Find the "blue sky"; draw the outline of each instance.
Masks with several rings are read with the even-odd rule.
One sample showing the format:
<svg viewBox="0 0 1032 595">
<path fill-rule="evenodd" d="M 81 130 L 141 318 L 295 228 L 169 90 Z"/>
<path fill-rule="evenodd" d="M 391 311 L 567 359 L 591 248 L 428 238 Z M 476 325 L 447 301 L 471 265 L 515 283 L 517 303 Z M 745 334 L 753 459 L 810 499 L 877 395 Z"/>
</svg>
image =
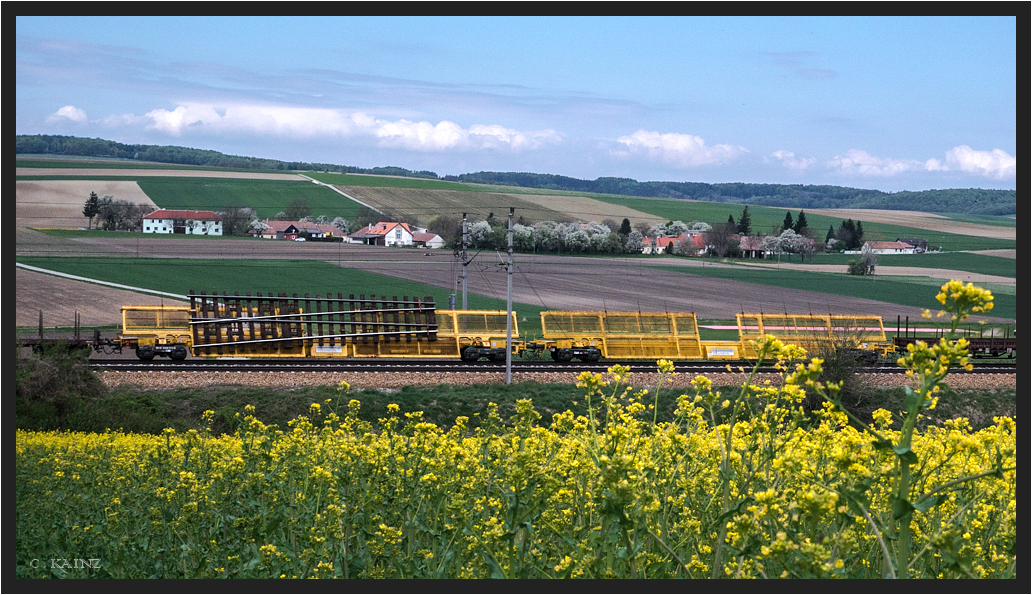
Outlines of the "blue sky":
<svg viewBox="0 0 1032 595">
<path fill-rule="evenodd" d="M 269 18 L 251 17 L 18 17 L 16 21 L 16 133 L 101 137 L 127 143 L 191 146 L 242 155 L 370 167 L 392 165 L 446 175 L 486 170 L 549 173 L 589 179 L 610 175 L 647 180 L 832 184 L 894 191 L 936 188 L 1016 188 L 1016 21 L 1014 17 L 753 18 L 641 17 L 553 18 L 371 17 Z"/>
</svg>

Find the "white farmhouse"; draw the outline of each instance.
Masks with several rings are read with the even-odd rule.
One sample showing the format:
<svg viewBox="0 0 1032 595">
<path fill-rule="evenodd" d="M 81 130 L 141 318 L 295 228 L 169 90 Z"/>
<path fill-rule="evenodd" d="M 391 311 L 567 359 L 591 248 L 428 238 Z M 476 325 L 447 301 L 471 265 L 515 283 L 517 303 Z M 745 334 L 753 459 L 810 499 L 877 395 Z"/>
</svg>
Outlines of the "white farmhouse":
<svg viewBox="0 0 1032 595">
<path fill-rule="evenodd" d="M 356 243 L 381 246 L 413 246 L 413 232 L 407 223 L 389 222 L 380 222 L 374 225 L 370 225 L 350 235 L 348 239 L 349 243 Z"/>
<path fill-rule="evenodd" d="M 903 241 L 888 242 L 884 241 L 869 241 L 864 244 L 863 249 L 867 249 L 874 254 L 914 254 L 916 250 L 915 246 Z"/>
<path fill-rule="evenodd" d="M 222 235 L 222 222 L 220 217 L 211 211 L 169 210 L 161 209 L 143 217 L 143 233 L 155 233 L 201 235 Z"/>
</svg>

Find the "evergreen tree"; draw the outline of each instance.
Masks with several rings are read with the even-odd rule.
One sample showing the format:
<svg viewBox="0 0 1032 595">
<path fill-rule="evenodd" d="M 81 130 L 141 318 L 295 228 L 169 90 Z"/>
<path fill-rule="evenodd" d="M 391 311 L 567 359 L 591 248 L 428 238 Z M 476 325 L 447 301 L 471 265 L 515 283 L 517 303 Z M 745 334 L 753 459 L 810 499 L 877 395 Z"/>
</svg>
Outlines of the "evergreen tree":
<svg viewBox="0 0 1032 595">
<path fill-rule="evenodd" d="M 831 241 L 831 239 L 835 237 L 835 232 L 833 224 L 829 226 L 829 230 L 827 235 L 826 236 L 825 242 L 827 243 Z"/>
<path fill-rule="evenodd" d="M 624 218 L 621 224 L 618 232 L 620 236 L 627 237 L 631 233 L 632 229 L 631 224 L 628 218 Z"/>
<path fill-rule="evenodd" d="M 794 230 L 794 223 L 793 218 L 789 210 L 786 214 L 782 227 L 782 231 L 789 230 Z"/>
<path fill-rule="evenodd" d="M 739 235 L 748 236 L 751 232 L 751 217 L 748 211 L 748 206 L 745 206 L 739 219 L 737 226 Z"/>
<path fill-rule="evenodd" d="M 83 210 L 83 215 L 89 218 L 89 228 L 92 229 L 92 219 L 100 213 L 100 206 L 99 199 L 95 192 L 91 192 L 88 199 L 85 204 Z"/>
<path fill-rule="evenodd" d="M 729 214 L 727 224 L 736 228 L 737 230 L 737 225 L 735 222 L 733 215 Z"/>
<path fill-rule="evenodd" d="M 855 249 L 859 249 L 864 243 L 864 233 L 862 223 L 857 219 L 854 236 L 854 241 Z"/>
<path fill-rule="evenodd" d="M 795 224 L 793 228 L 796 233 L 800 235 L 804 235 L 804 231 L 808 226 L 805 214 L 801 209 Z"/>
</svg>

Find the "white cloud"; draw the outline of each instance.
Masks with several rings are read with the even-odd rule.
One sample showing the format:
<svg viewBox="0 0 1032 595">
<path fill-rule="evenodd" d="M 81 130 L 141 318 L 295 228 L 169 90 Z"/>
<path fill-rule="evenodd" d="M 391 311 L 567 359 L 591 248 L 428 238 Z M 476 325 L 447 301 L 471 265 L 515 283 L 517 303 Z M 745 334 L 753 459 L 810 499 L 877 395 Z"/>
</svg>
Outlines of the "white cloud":
<svg viewBox="0 0 1032 595">
<path fill-rule="evenodd" d="M 827 163 L 828 167 L 840 170 L 844 173 L 868 176 L 890 176 L 921 169 L 925 169 L 926 163 L 914 160 L 882 158 L 871 155 L 865 151 L 852 149 L 846 152 L 845 156 L 836 156 Z"/>
<path fill-rule="evenodd" d="M 965 144 L 947 151 L 945 161 L 935 158 L 930 158 L 924 161 L 902 159 L 880 158 L 859 150 L 850 150 L 844 156 L 837 156 L 828 162 L 828 167 L 840 170 L 844 173 L 877 176 L 891 176 L 911 171 L 921 170 L 935 172 L 960 171 L 997 179 L 1015 178 L 1016 172 L 1016 159 L 1003 150 L 981 151 L 975 150 Z"/>
<path fill-rule="evenodd" d="M 562 136 L 553 130 L 521 131 L 497 125 L 473 125 L 467 129 L 447 120 L 437 122 L 381 119 L 362 112 L 350 112 L 343 110 L 252 105 L 234 105 L 225 107 L 203 104 L 183 104 L 173 110 L 157 109 L 147 113 L 150 128 L 178 137 L 188 130 L 234 133 L 312 137 L 365 136 L 374 139 L 382 146 L 424 151 L 496 149 L 516 151 L 539 148 L 544 145 L 561 142 Z"/>
<path fill-rule="evenodd" d="M 627 151 L 616 153 L 621 155 L 638 154 L 646 154 L 650 157 L 681 167 L 693 167 L 730 162 L 748 151 L 745 147 L 726 144 L 707 146 L 702 138 L 694 135 L 675 133 L 661 133 L 653 131 L 640 130 L 631 135 L 619 137 L 617 141 L 627 146 Z"/>
<path fill-rule="evenodd" d="M 804 171 L 817 162 L 817 158 L 807 158 L 797 157 L 793 152 L 780 150 L 772 153 L 771 157 L 777 159 L 785 167 L 793 170 Z"/>
<path fill-rule="evenodd" d="M 1016 158 L 1001 149 L 995 149 L 991 151 L 977 151 L 966 145 L 960 145 L 946 152 L 946 162 L 949 168 L 977 174 L 987 177 L 997 179 L 1012 178 L 1016 177 Z"/>
<path fill-rule="evenodd" d="M 46 122 L 58 122 L 66 119 L 76 122 L 85 122 L 87 118 L 85 111 L 70 104 L 59 109 L 48 117 Z"/>
<path fill-rule="evenodd" d="M 514 150 L 529 149 L 536 149 L 547 144 L 555 144 L 562 141 L 563 136 L 552 129 L 548 129 L 537 131 L 522 132 L 517 130 L 496 125 L 475 125 L 470 127 L 469 132 L 472 138 L 486 147 L 499 144 L 511 146 Z"/>
</svg>

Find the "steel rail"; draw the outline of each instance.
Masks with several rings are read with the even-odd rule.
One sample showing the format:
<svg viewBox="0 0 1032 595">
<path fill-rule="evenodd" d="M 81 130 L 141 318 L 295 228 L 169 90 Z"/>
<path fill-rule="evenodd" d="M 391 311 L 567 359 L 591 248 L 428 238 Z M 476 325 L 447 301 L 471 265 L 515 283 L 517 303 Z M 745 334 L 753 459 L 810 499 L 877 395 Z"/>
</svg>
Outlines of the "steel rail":
<svg viewBox="0 0 1032 595">
<path fill-rule="evenodd" d="M 213 318 L 191 317 L 190 324 L 225 323 L 241 321 L 253 322 L 262 321 L 309 323 L 300 318 L 334 315 L 371 314 L 381 313 L 386 314 L 409 313 L 426 313 L 437 312 L 434 308 L 401 308 L 396 309 L 348 310 L 296 313 L 255 316 L 240 316 L 224 318 Z M 376 324 L 375 321 L 361 322 L 363 321 L 327 320 L 320 322 L 327 323 L 352 324 Z"/>
<path fill-rule="evenodd" d="M 456 373 L 463 372 L 505 372 L 505 363 L 488 361 L 464 362 L 437 359 L 409 360 L 394 360 L 383 358 L 354 359 L 268 358 L 225 357 L 221 358 L 192 358 L 181 361 L 143 361 L 127 359 L 95 359 L 90 361 L 91 367 L 105 369 L 192 372 L 212 370 L 227 371 L 296 371 L 331 372 L 340 371 L 363 372 L 410 372 L 423 371 Z M 606 373 L 611 366 L 619 364 L 628 367 L 633 374 L 655 373 L 657 369 L 654 362 L 632 361 L 593 363 L 579 362 L 561 363 L 545 361 L 512 361 L 512 367 L 515 372 L 567 373 L 591 372 Z M 675 362 L 675 372 L 680 373 L 724 373 L 731 372 L 750 373 L 756 362 L 743 361 L 717 362 Z M 950 371 L 954 374 L 1016 374 L 1016 363 L 975 362 L 971 371 L 961 369 Z M 860 374 L 904 374 L 906 370 L 897 366 L 869 366 L 857 369 Z M 765 374 L 782 372 L 772 366 L 762 366 L 757 371 Z"/>
</svg>

